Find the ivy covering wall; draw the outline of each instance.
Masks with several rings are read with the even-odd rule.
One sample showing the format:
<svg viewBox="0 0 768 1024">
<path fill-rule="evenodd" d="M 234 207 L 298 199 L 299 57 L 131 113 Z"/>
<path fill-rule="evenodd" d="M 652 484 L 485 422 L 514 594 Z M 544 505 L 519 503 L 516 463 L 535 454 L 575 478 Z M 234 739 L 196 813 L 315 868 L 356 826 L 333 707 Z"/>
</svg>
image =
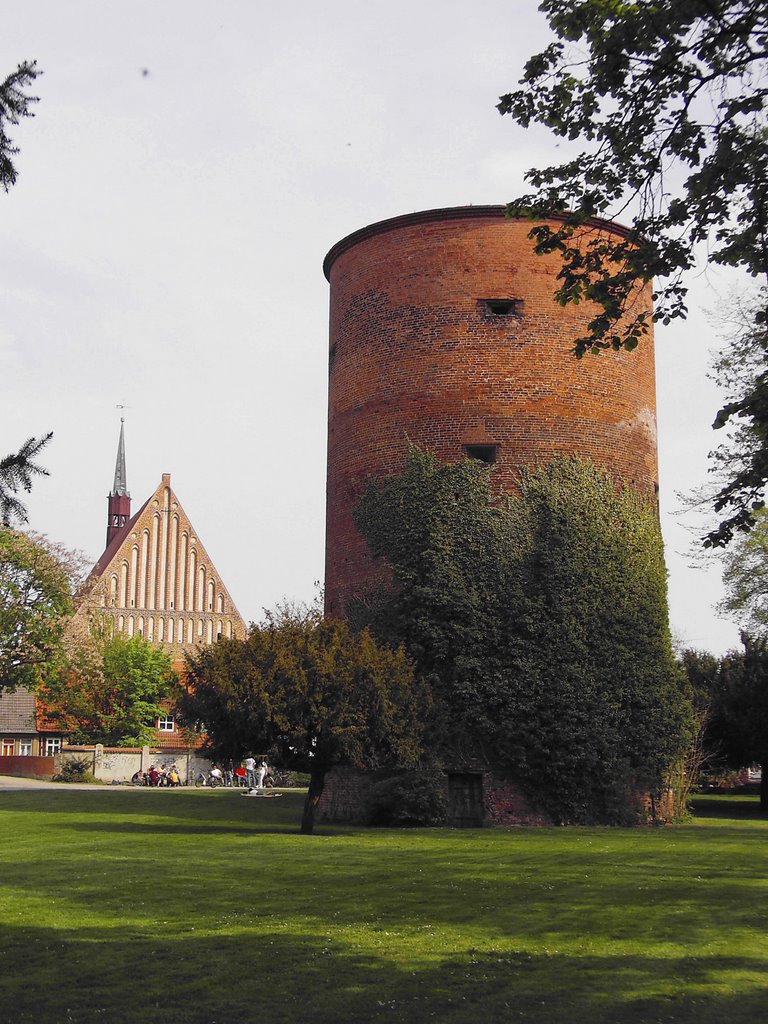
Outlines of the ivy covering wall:
<svg viewBox="0 0 768 1024">
<path fill-rule="evenodd" d="M 588 462 L 566 456 L 521 474 L 519 495 L 494 496 L 490 469 L 471 459 L 443 465 L 430 454 L 413 448 L 403 473 L 370 484 L 357 505 L 356 521 L 373 554 L 387 564 L 386 582 L 348 609 L 353 622 L 370 624 L 381 639 L 405 645 L 434 695 L 430 745 L 436 759 L 447 765 L 484 762 L 503 768 L 535 804 L 558 822 L 623 822 L 635 815 L 637 792 L 661 793 L 667 768 L 686 741 L 690 710 L 670 643 L 663 551 L 655 505 Z"/>
</svg>

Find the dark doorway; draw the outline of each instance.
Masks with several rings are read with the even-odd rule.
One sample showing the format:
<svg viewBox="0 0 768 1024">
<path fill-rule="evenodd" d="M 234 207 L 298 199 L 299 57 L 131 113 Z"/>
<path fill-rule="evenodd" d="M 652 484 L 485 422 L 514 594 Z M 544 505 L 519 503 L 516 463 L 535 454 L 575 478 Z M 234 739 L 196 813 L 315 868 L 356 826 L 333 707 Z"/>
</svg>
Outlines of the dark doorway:
<svg viewBox="0 0 768 1024">
<path fill-rule="evenodd" d="M 476 773 L 448 773 L 448 808 L 447 823 L 450 827 L 463 828 L 479 828 L 483 826 L 483 795 L 482 774 Z"/>
</svg>

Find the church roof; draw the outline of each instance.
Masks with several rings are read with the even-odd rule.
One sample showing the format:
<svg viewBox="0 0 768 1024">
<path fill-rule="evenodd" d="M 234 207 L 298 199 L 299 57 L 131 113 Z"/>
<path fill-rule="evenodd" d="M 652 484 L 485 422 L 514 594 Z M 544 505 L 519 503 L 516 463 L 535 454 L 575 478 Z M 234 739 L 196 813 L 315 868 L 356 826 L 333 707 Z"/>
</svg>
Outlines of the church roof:
<svg viewBox="0 0 768 1024">
<path fill-rule="evenodd" d="M 220 575 L 171 486 L 170 474 L 163 474 L 160 484 L 142 506 L 114 536 L 94 567 L 82 593 L 77 619 L 99 611 L 113 618 L 119 631 L 131 635 L 141 632 L 148 640 L 177 648 L 189 649 L 223 636 L 245 637 L 245 625 Z"/>
</svg>

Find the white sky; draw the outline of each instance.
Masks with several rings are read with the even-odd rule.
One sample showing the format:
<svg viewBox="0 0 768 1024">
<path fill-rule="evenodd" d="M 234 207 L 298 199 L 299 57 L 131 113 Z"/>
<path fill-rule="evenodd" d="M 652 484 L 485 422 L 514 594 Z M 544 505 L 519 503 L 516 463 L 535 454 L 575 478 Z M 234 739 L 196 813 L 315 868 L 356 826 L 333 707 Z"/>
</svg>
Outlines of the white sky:
<svg viewBox="0 0 768 1024">
<path fill-rule="evenodd" d="M 16 449 L 29 435 L 55 431 L 43 461 L 51 478 L 37 482 L 29 501 L 30 527 L 97 558 L 104 547 L 107 493 L 112 483 L 121 405 L 125 405 L 128 482 L 135 512 L 166 473 L 246 620 L 255 620 L 282 598 L 311 600 L 323 575 L 326 420 L 328 289 L 321 267 L 326 250 L 349 232 L 383 218 L 435 207 L 506 202 L 522 191 L 525 169 L 561 159 L 554 139 L 540 129 L 525 132 L 494 110 L 498 96 L 514 87 L 526 57 L 547 43 L 548 32 L 534 0 L 445 0 L 438 6 L 416 0 L 268 3 L 263 0 L 28 0 L 2 21 L 0 78 L 32 58 L 46 72 L 33 89 L 41 98 L 34 117 L 11 132 L 21 151 L 17 187 L 0 196 L 0 455 Z M 714 616 L 713 606 L 720 596 L 719 571 L 688 568 L 689 535 L 676 515 L 676 494 L 704 483 L 718 395 L 705 378 L 709 350 L 717 342 L 703 314 L 727 295 L 728 282 L 710 273 L 694 281 L 688 324 L 657 330 L 660 476 L 673 631 L 686 644 L 722 653 L 738 641 L 737 627 Z"/>
</svg>

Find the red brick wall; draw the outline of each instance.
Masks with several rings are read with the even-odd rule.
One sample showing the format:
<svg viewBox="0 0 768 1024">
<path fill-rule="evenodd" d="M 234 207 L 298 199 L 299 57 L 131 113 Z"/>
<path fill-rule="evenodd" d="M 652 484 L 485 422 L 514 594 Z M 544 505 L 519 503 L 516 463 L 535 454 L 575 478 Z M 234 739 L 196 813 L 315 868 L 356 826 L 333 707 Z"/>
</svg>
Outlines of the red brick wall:
<svg viewBox="0 0 768 1024">
<path fill-rule="evenodd" d="M 399 778 L 404 774 L 427 785 L 442 785 L 448 798 L 448 786 L 446 773 L 438 770 L 420 770 L 407 773 L 383 770 L 377 771 L 366 771 L 343 767 L 332 769 L 326 776 L 325 785 L 316 813 L 316 821 L 356 824 L 368 824 L 367 805 L 371 787 L 387 777 Z M 496 777 L 489 772 L 483 772 L 483 824 L 487 826 L 536 825 L 552 824 L 548 817 L 529 805 L 519 788 L 509 781 Z"/>
<path fill-rule="evenodd" d="M 593 312 L 585 305 L 562 308 L 553 301 L 558 259 L 535 256 L 527 236 L 531 222 L 505 220 L 502 207 L 478 207 L 413 214 L 366 228 L 337 244 L 325 260 L 331 286 L 326 571 L 327 610 L 340 613 L 347 597 L 366 588 L 374 576 L 371 561 L 352 520 L 352 507 L 367 478 L 396 472 L 403 466 L 407 440 L 431 449 L 444 461 L 463 457 L 465 444 L 497 444 L 499 457 L 493 474 L 499 487 L 513 488 L 516 468 L 563 453 L 578 453 L 652 493 L 657 482 L 653 345 L 649 339 L 632 353 L 607 353 L 577 361 L 569 351 Z M 520 316 L 494 316 L 480 300 L 491 298 L 521 299 Z M 651 309 L 650 287 L 637 297 L 637 309 Z M 623 229 L 603 223 L 588 230 L 606 233 Z"/>
<path fill-rule="evenodd" d="M 347 767 L 338 767 L 328 772 L 325 779 L 325 786 L 316 811 L 316 822 L 331 822 L 363 825 L 368 823 L 368 801 L 371 787 L 386 778 L 400 778 L 404 775 L 431 785 L 437 783 L 444 786 L 448 798 L 448 784 L 446 772 L 436 770 L 418 770 L 404 773 L 396 770 L 365 771 Z M 517 784 L 488 770 L 482 772 L 482 824 L 487 827 L 524 825 L 529 826 L 551 826 L 553 822 L 551 818 L 528 801 Z M 635 824 L 651 824 L 655 822 L 673 820 L 674 814 L 672 794 L 668 791 L 654 807 L 649 794 L 636 791 L 627 794 L 627 806 L 628 822 L 634 818 Z"/>
<path fill-rule="evenodd" d="M 487 824 L 494 826 L 527 825 L 552 825 L 551 819 L 530 805 L 520 788 L 513 783 L 486 773 L 483 781 L 484 817 Z"/>
<path fill-rule="evenodd" d="M 55 758 L 45 756 L 28 756 L 0 756 L 0 775 L 46 779 L 51 779 L 55 770 Z"/>
</svg>

